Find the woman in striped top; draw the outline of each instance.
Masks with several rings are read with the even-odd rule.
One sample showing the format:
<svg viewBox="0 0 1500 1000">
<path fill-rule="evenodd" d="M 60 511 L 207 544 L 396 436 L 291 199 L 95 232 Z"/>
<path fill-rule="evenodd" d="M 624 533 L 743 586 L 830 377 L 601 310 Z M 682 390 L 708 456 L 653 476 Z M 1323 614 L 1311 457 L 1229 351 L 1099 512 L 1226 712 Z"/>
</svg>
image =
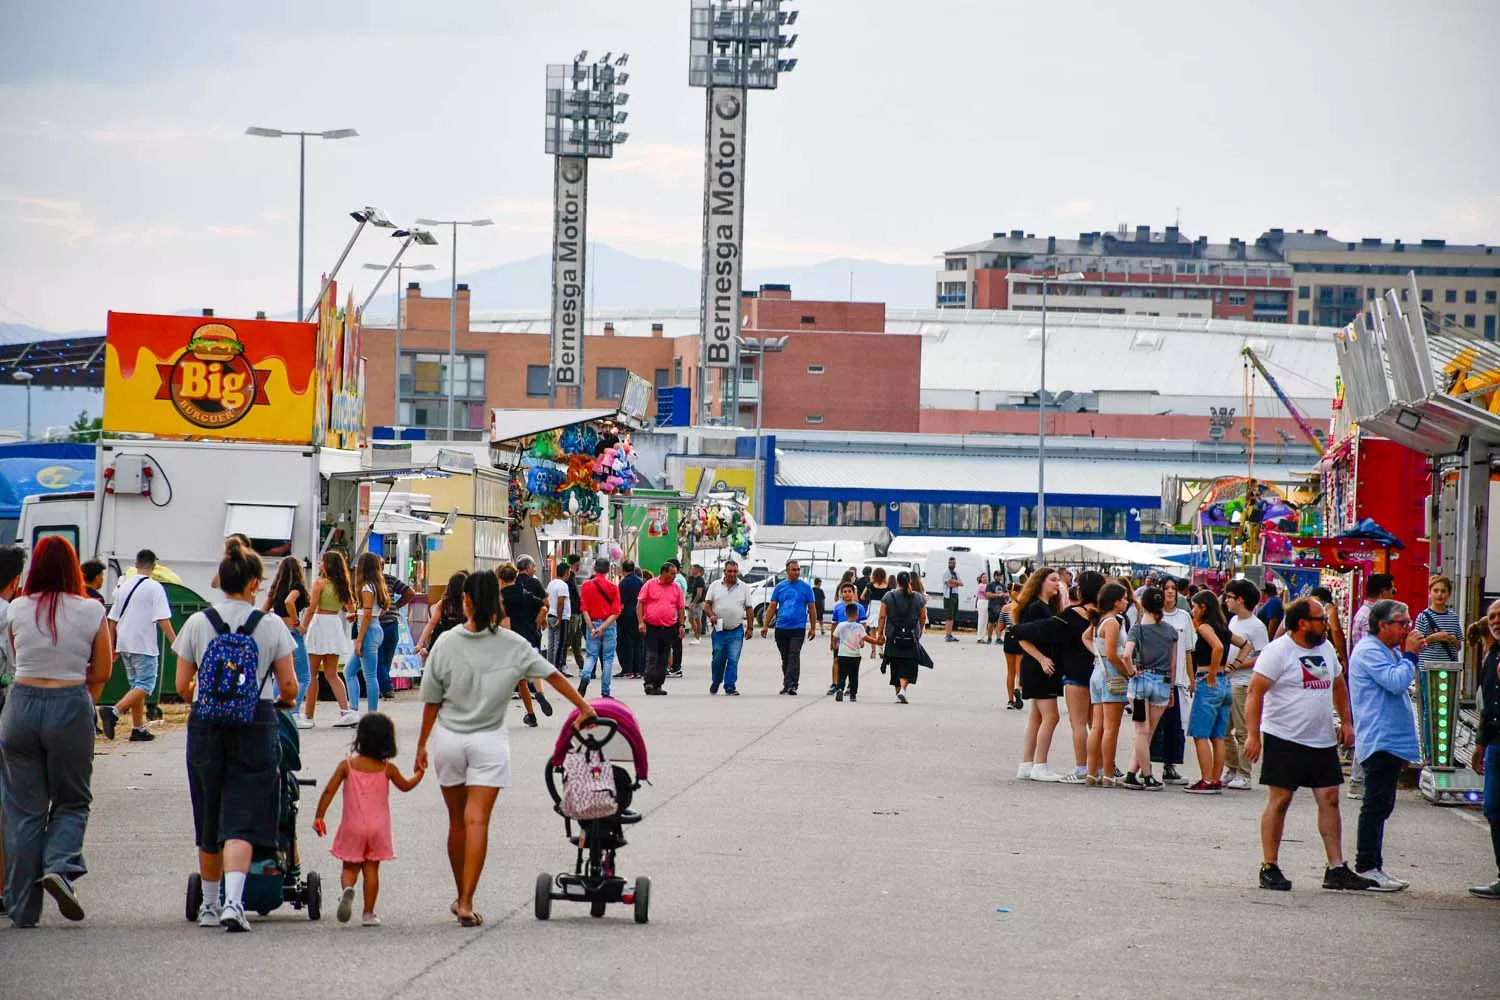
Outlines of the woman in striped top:
<svg viewBox="0 0 1500 1000">
<path fill-rule="evenodd" d="M 1418 615 L 1414 623 L 1414 629 L 1428 640 L 1420 655 L 1420 666 L 1425 669 L 1441 667 L 1455 669 L 1461 664 L 1462 626 L 1458 612 L 1449 607 L 1452 591 L 1452 582 L 1441 575 L 1431 577 L 1429 584 L 1429 606 Z"/>
</svg>

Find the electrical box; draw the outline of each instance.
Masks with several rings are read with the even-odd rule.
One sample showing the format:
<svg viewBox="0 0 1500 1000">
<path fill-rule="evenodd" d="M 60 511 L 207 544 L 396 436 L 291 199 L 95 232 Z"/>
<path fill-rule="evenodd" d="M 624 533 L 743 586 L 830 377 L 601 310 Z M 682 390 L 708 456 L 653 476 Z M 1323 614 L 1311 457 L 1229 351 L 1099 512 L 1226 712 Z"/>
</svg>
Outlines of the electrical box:
<svg viewBox="0 0 1500 1000">
<path fill-rule="evenodd" d="M 145 455 L 123 453 L 116 456 L 111 467 L 113 475 L 110 480 L 112 491 L 118 495 L 140 495 L 146 492 L 144 471 L 146 463 Z"/>
</svg>

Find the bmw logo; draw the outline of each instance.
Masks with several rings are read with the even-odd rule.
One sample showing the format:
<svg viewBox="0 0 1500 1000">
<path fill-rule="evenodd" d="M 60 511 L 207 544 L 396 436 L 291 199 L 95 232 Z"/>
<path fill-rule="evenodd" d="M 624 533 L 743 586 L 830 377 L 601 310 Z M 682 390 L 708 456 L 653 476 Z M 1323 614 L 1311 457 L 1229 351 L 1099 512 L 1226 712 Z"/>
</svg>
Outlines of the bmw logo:
<svg viewBox="0 0 1500 1000">
<path fill-rule="evenodd" d="M 731 120 L 737 118 L 741 110 L 741 102 L 735 94 L 725 94 L 715 104 L 715 111 L 721 119 Z"/>
<path fill-rule="evenodd" d="M 572 184 L 576 183 L 583 177 L 583 165 L 574 160 L 569 159 L 565 159 L 561 167 L 561 176 L 565 183 Z"/>
</svg>

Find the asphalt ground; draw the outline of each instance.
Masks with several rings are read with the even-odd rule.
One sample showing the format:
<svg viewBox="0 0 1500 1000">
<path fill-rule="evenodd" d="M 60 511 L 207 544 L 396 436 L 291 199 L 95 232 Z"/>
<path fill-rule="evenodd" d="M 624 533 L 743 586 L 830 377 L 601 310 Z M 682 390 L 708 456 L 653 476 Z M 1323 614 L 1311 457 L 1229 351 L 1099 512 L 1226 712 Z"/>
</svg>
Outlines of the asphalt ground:
<svg viewBox="0 0 1500 1000">
<path fill-rule="evenodd" d="M 557 902 L 546 924 L 531 915 L 536 874 L 570 868 L 573 858 L 541 777 L 562 714 L 531 730 L 511 715 L 515 784 L 501 794 L 477 904 L 486 926 L 463 930 L 447 912 L 454 893 L 444 854 L 445 811 L 431 775 L 411 794 L 392 793 L 397 860 L 382 866 L 381 929 L 332 919 L 339 865 L 311 832 L 312 800 L 301 815 L 302 850 L 329 886 L 322 922 L 283 906 L 238 936 L 184 922 L 184 887 L 195 862 L 180 729 L 147 744 L 100 744 L 86 854 L 92 873 L 77 884 L 88 919 L 69 925 L 48 902 L 40 928 L 23 931 L 0 919 L 0 999 L 196 997 L 314 998 L 615 997 L 942 997 L 1132 995 L 1159 997 L 1500 997 L 1500 907 L 1466 896 L 1465 887 L 1494 877 L 1488 834 L 1476 813 L 1433 807 L 1405 791 L 1387 828 L 1387 871 L 1414 884 L 1399 895 L 1322 891 L 1323 858 L 1309 795 L 1294 802 L 1281 861 L 1296 889 L 1278 894 L 1257 889 L 1259 790 L 1211 796 L 1105 790 L 1015 781 L 1024 713 L 1005 710 L 1000 647 L 928 638 L 938 668 L 923 672 L 907 706 L 897 705 L 874 662 L 868 660 L 857 705 L 826 698 L 824 645 L 809 646 L 800 697 L 782 697 L 774 644 L 758 639 L 746 645 L 739 699 L 707 693 L 708 643 L 686 646 L 686 679 L 668 682 L 669 697 L 647 698 L 621 679 L 616 688 L 639 714 L 651 751 L 652 782 L 635 801 L 645 816 L 618 857 L 621 874 L 653 879 L 651 923 L 637 926 L 624 905 L 595 920 L 582 905 Z M 350 731 L 325 728 L 335 713 L 325 704 L 320 727 L 304 734 L 305 774 L 324 782 L 347 747 Z M 383 705 L 399 724 L 402 766 L 409 770 L 421 707 L 413 693 Z M 1065 718 L 1053 748 L 1054 767 L 1071 757 Z M 1341 799 L 1351 856 L 1357 803 Z"/>
</svg>

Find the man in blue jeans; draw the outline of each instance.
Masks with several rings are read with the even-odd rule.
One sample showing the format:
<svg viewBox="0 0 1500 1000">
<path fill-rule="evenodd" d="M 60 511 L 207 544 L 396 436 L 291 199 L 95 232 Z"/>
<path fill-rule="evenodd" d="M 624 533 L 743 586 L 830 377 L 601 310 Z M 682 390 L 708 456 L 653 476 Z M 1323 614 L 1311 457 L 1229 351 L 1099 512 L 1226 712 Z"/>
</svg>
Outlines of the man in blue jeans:
<svg viewBox="0 0 1500 1000">
<path fill-rule="evenodd" d="M 585 618 L 585 660 L 580 672 L 579 694 L 585 694 L 597 666 L 601 675 L 602 694 L 610 698 L 618 633 L 617 624 L 622 610 L 618 586 L 607 579 L 611 561 L 601 556 L 595 560 L 593 576 L 579 586 L 581 611 Z"/>
<path fill-rule="evenodd" d="M 739 660 L 744 640 L 751 638 L 753 625 L 747 612 L 750 608 L 749 588 L 738 579 L 738 564 L 731 560 L 724 564 L 722 579 L 716 581 L 707 588 L 704 611 L 711 627 L 712 657 L 710 694 L 717 694 L 722 684 L 727 696 L 738 695 L 737 685 Z"/>
<path fill-rule="evenodd" d="M 796 696 L 800 677 L 800 654 L 804 641 L 815 637 L 816 623 L 816 598 L 811 586 L 800 578 L 800 563 L 792 559 L 786 565 L 786 578 L 775 587 L 765 613 L 765 623 L 774 621 L 776 643 L 781 659 L 783 686 L 779 694 Z M 763 623 L 762 638 L 766 636 L 770 625 Z"/>
</svg>

